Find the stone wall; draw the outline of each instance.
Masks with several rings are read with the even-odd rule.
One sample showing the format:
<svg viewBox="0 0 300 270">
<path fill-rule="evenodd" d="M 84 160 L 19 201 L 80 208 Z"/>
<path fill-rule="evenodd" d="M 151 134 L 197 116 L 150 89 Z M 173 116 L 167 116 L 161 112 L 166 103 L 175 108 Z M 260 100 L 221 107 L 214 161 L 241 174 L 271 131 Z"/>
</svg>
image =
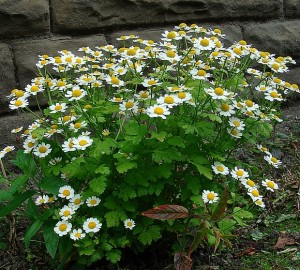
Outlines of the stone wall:
<svg viewBox="0 0 300 270">
<path fill-rule="evenodd" d="M 266 50 L 279 55 L 291 55 L 298 63 L 288 75 L 289 82 L 300 83 L 300 19 L 300 0 L 191 0 L 64 0 L 0 0 L 0 127 L 0 148 L 12 140 L 10 130 L 27 120 L 8 110 L 8 103 L 6 97 L 13 88 L 24 88 L 36 74 L 35 64 L 39 55 L 44 54 L 55 55 L 58 50 L 66 49 L 76 52 L 79 47 L 86 46 L 94 47 L 108 43 L 116 44 L 115 37 L 125 34 L 135 33 L 144 38 L 158 38 L 163 29 L 168 29 L 181 22 L 194 23 L 208 27 L 219 27 L 227 34 L 230 41 L 237 41 L 243 38 L 259 49 Z"/>
</svg>

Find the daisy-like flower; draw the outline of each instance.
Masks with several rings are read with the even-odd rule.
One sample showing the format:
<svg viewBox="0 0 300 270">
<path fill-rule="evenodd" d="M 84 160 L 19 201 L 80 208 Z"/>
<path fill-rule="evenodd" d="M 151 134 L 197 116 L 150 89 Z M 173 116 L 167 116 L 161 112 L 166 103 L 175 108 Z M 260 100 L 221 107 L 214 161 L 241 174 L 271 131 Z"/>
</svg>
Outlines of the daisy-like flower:
<svg viewBox="0 0 300 270">
<path fill-rule="evenodd" d="M 94 218 L 89 218 L 84 222 L 83 227 L 84 231 L 87 233 L 93 232 L 97 232 L 101 229 L 102 225 L 98 219 Z"/>
<path fill-rule="evenodd" d="M 65 103 L 55 103 L 57 104 L 54 104 L 50 106 L 49 105 L 50 113 L 54 114 L 53 113 L 61 112 L 65 112 L 67 108 L 67 104 Z"/>
<path fill-rule="evenodd" d="M 74 138 L 70 138 L 62 144 L 62 150 L 65 152 L 71 152 L 76 150 L 77 149 L 74 144 Z"/>
<path fill-rule="evenodd" d="M 94 207 L 100 204 L 101 200 L 102 199 L 97 198 L 96 196 L 92 196 L 92 197 L 87 198 L 86 203 L 88 207 Z"/>
<path fill-rule="evenodd" d="M 169 108 L 171 108 L 179 104 L 180 102 L 181 104 L 181 100 L 176 96 L 178 95 L 169 95 L 165 94 L 167 95 L 162 96 L 157 99 L 157 103 L 160 104 L 162 104 L 168 107 Z"/>
<path fill-rule="evenodd" d="M 140 91 L 139 93 L 134 95 L 137 99 L 142 100 L 150 99 L 149 98 L 150 96 L 149 91 Z"/>
<path fill-rule="evenodd" d="M 212 164 L 212 168 L 215 174 L 220 174 L 225 175 L 229 174 L 229 170 L 228 167 L 227 167 L 221 163 L 219 162 L 215 162 L 213 166 Z"/>
<path fill-rule="evenodd" d="M 74 196 L 74 190 L 71 186 L 67 185 L 66 185 L 64 186 L 63 186 L 59 188 L 59 192 L 58 197 L 69 199 L 73 198 Z"/>
<path fill-rule="evenodd" d="M 161 35 L 163 36 L 162 40 L 166 41 L 179 40 L 183 38 L 177 33 L 179 32 L 173 31 L 166 31 Z"/>
<path fill-rule="evenodd" d="M 256 185 L 254 181 L 250 179 L 242 179 L 241 182 L 248 190 L 251 189 L 257 188 L 256 187 Z"/>
<path fill-rule="evenodd" d="M 259 199 L 254 202 L 254 203 L 260 207 L 263 208 L 265 208 L 265 205 L 263 201 L 261 200 L 263 199 Z"/>
<path fill-rule="evenodd" d="M 231 117 L 229 120 L 229 125 L 241 131 L 244 130 L 245 125 L 243 121 L 238 118 L 234 117 Z"/>
<path fill-rule="evenodd" d="M 82 89 L 81 90 L 79 86 L 73 86 L 72 90 L 67 91 L 67 94 L 66 92 L 65 97 L 69 98 L 70 101 L 76 100 L 80 100 L 81 99 L 88 94 L 87 93 L 85 90 Z"/>
<path fill-rule="evenodd" d="M 278 186 L 274 181 L 266 179 L 263 181 L 262 180 L 262 185 L 266 187 L 266 189 L 271 191 L 274 192 L 274 190 L 278 189 Z"/>
<path fill-rule="evenodd" d="M 92 139 L 88 136 L 84 135 L 80 135 L 78 138 L 74 138 L 73 141 L 74 147 L 79 150 L 84 150 L 88 147 L 92 145 L 93 141 L 93 139 Z"/>
<path fill-rule="evenodd" d="M 242 134 L 239 129 L 235 128 L 233 128 L 229 129 L 231 128 L 227 129 L 227 130 L 230 135 L 231 136 L 237 139 L 242 137 Z"/>
<path fill-rule="evenodd" d="M 49 196 L 47 195 L 40 195 L 42 196 L 38 196 L 35 201 L 36 206 L 37 205 L 40 205 L 48 203 L 49 199 Z"/>
<path fill-rule="evenodd" d="M 81 122 L 71 123 L 69 127 L 71 131 L 72 129 L 73 131 L 77 132 L 82 128 L 86 127 L 87 125 L 88 124 L 84 121 Z"/>
<path fill-rule="evenodd" d="M 75 241 L 82 239 L 87 235 L 81 230 L 83 229 L 73 229 L 71 233 L 70 234 L 70 238 Z"/>
<path fill-rule="evenodd" d="M 147 88 L 149 87 L 158 86 L 162 84 L 162 82 L 161 84 L 158 80 L 151 78 L 145 78 L 143 82 L 142 83 L 143 86 Z"/>
<path fill-rule="evenodd" d="M 65 205 L 64 207 L 60 209 L 59 214 L 60 215 L 62 220 L 67 220 L 72 218 L 72 216 L 75 212 L 75 211 L 72 207 Z"/>
<path fill-rule="evenodd" d="M 148 108 L 147 107 L 146 114 L 150 117 L 160 117 L 164 119 L 166 119 L 166 115 L 169 115 L 170 113 L 169 109 L 164 105 L 155 105 Z"/>
<path fill-rule="evenodd" d="M 66 235 L 70 232 L 72 228 L 72 224 L 67 221 L 63 220 L 64 221 L 59 221 L 54 228 L 55 233 L 57 233 L 60 237 Z"/>
<path fill-rule="evenodd" d="M 261 145 L 257 145 L 257 148 L 262 152 L 266 153 L 267 155 L 271 155 L 271 153 L 270 153 L 268 148 Z"/>
<path fill-rule="evenodd" d="M 243 169 L 241 169 L 237 167 L 235 167 L 232 171 L 231 169 L 231 174 L 233 178 L 238 180 L 242 180 L 249 177 L 249 173 Z"/>
<path fill-rule="evenodd" d="M 133 100 L 126 100 L 128 101 L 123 101 L 120 105 L 120 110 L 124 112 L 125 111 L 130 111 L 137 112 L 138 108 L 138 103 Z"/>
<path fill-rule="evenodd" d="M 219 100 L 224 100 L 228 99 L 228 97 L 232 94 L 220 87 L 216 87 L 215 89 L 211 88 L 205 89 L 205 92 L 209 95 L 214 99 Z"/>
<path fill-rule="evenodd" d="M 254 202 L 258 200 L 261 200 L 262 198 L 262 197 L 259 192 L 258 189 L 254 188 L 252 189 L 250 189 L 247 194 L 249 195 Z"/>
<path fill-rule="evenodd" d="M 254 102 L 250 100 L 246 100 L 246 102 L 245 100 L 243 104 L 245 109 L 245 110 L 250 111 L 254 111 L 258 109 L 259 109 L 259 105 L 254 103 Z"/>
<path fill-rule="evenodd" d="M 210 203 L 210 204 L 218 201 L 219 199 L 218 194 L 213 191 L 205 190 L 204 190 L 202 194 L 202 198 L 205 203 Z"/>
<path fill-rule="evenodd" d="M 52 150 L 51 146 L 49 145 L 51 144 L 40 143 L 42 144 L 39 144 L 35 147 L 33 152 L 34 154 L 35 155 L 41 158 L 43 158 L 47 156 Z"/>
<path fill-rule="evenodd" d="M 135 226 L 135 221 L 132 219 L 126 219 L 124 222 L 124 226 L 127 230 L 128 229 L 132 230 Z"/>
<path fill-rule="evenodd" d="M 222 103 L 224 104 L 220 104 L 220 105 L 217 109 L 220 115 L 229 117 L 234 114 L 235 114 L 234 106 L 227 103 Z"/>
<path fill-rule="evenodd" d="M 13 129 L 12 131 L 11 129 L 11 133 L 15 134 L 21 132 L 23 129 L 22 125 L 21 127 Z"/>
<path fill-rule="evenodd" d="M 119 87 L 124 86 L 125 83 L 122 80 L 115 76 L 110 76 L 106 77 L 106 82 L 112 86 L 113 87 Z"/>
<path fill-rule="evenodd" d="M 2 151 L 6 153 L 8 153 L 14 150 L 16 148 L 13 146 L 6 146 Z"/>
<path fill-rule="evenodd" d="M 70 200 L 69 206 L 73 208 L 75 209 L 73 210 L 77 210 L 80 206 L 81 205 L 84 203 L 82 199 L 81 200 L 81 195 L 79 194 L 77 194 L 73 196 Z"/>
<path fill-rule="evenodd" d="M 273 89 L 274 90 L 269 91 L 265 93 L 265 99 L 269 100 L 270 101 L 275 101 L 273 100 L 282 101 L 283 99 L 283 98 L 281 94 L 277 91 Z"/>
<path fill-rule="evenodd" d="M 212 39 L 208 38 L 199 38 L 194 41 L 194 46 L 197 50 L 202 51 L 211 50 L 215 48 L 216 46 L 215 42 Z"/>
<path fill-rule="evenodd" d="M 11 100 L 10 103 L 9 107 L 12 111 L 13 110 L 20 108 L 23 108 L 29 105 L 29 103 L 26 99 L 18 98 L 19 99 Z"/>
<path fill-rule="evenodd" d="M 192 74 L 193 79 L 206 80 L 207 80 L 207 78 L 211 77 L 211 74 L 206 72 L 204 69 L 194 69 L 189 72 Z"/>
<path fill-rule="evenodd" d="M 276 158 L 272 156 L 272 154 L 266 156 L 264 156 L 264 159 L 271 165 L 276 168 L 280 168 L 279 167 L 282 163 L 281 161 Z"/>
<path fill-rule="evenodd" d="M 27 139 L 23 142 L 23 144 L 24 152 L 26 153 L 30 153 L 35 146 L 36 148 L 37 142 L 37 141 L 33 139 L 29 138 Z"/>
</svg>

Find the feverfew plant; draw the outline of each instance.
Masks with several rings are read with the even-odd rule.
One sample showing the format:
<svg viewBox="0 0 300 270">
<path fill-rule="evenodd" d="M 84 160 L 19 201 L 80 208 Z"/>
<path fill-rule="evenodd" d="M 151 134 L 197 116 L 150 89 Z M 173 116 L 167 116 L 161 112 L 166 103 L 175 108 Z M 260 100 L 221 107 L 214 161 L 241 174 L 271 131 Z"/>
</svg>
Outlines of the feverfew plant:
<svg viewBox="0 0 300 270">
<path fill-rule="evenodd" d="M 205 29 L 194 24 L 189 26 L 183 23 L 171 31 L 165 31 L 160 41 L 145 40 L 135 35 L 123 36 L 118 39 L 122 44 L 119 49 L 110 44 L 93 49 L 86 47 L 79 49 L 83 56 L 78 56 L 67 50 L 60 51 L 57 56 L 40 55 L 37 65 L 40 74 L 23 90 L 13 89 L 10 96 L 10 109 L 33 113 L 35 120 L 26 130 L 22 126 L 11 131 L 22 139 L 23 149 L 19 150 L 13 163 L 23 170 L 24 175 L 14 179 L 7 177 L 10 187 L 8 191 L 0 193 L 2 204 L 0 217 L 5 216 L 27 200 L 27 213 L 33 222 L 23 238 L 28 249 L 31 239 L 40 229 L 43 233 L 47 250 L 53 258 L 58 258 L 62 265 L 72 258 L 79 263 L 87 265 L 104 258 L 115 264 L 121 259 L 122 248 L 129 247 L 139 250 L 164 236 L 169 231 L 180 235 L 178 244 L 174 235 L 175 264 L 179 270 L 180 265 L 191 266 L 190 255 L 201 242 L 217 247 L 222 241 L 229 245 L 230 232 L 237 225 L 245 225 L 244 219 L 253 218 L 248 209 L 254 205 L 264 208 L 267 203 L 266 194 L 279 188 L 277 183 L 270 179 L 269 167 L 279 168 L 283 163 L 273 156 L 265 144 L 272 131 L 272 126 L 281 121 L 279 106 L 285 95 L 291 92 L 299 92 L 298 86 L 279 79 L 276 75 L 288 71 L 288 65 L 296 63 L 289 57 L 276 57 L 272 54 L 257 50 L 243 40 L 236 42 L 228 47 L 223 44 L 224 34 L 218 29 Z M 33 97 L 40 109 L 39 113 L 32 112 L 28 104 Z M 1 159 L 15 148 L 10 145 L 0 152 Z M 162 222 L 153 219 L 168 219 L 185 218 L 180 220 Z M 41 97 L 49 101 L 45 108 L 39 102 Z M 247 153 L 247 158 L 239 159 L 240 152 Z M 183 235 L 187 236 L 188 241 L 181 241 Z"/>
</svg>

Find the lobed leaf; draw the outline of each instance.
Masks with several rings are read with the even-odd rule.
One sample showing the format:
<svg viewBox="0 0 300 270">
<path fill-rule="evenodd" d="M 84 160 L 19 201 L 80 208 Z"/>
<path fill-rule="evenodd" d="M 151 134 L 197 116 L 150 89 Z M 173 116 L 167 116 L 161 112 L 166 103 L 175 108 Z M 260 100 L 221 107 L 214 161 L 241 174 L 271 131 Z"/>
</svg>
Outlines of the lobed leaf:
<svg viewBox="0 0 300 270">
<path fill-rule="evenodd" d="M 185 207 L 178 205 L 161 205 L 146 211 L 142 213 L 142 215 L 153 219 L 165 220 L 174 219 L 184 218 L 189 217 L 189 212 Z"/>
</svg>

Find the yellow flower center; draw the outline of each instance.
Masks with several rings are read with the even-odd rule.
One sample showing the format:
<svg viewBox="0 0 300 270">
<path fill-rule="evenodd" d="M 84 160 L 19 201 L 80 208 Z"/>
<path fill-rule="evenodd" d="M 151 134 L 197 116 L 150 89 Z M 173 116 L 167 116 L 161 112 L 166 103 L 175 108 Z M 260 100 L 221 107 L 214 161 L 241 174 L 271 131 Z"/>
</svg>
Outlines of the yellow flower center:
<svg viewBox="0 0 300 270">
<path fill-rule="evenodd" d="M 33 87 L 32 85 L 30 89 L 31 91 L 32 92 L 37 92 L 39 89 L 39 87 L 35 85 Z"/>
<path fill-rule="evenodd" d="M 272 157 L 271 160 L 273 163 L 278 163 L 278 159 L 274 157 Z"/>
<path fill-rule="evenodd" d="M 242 54 L 242 50 L 239 48 L 234 48 L 233 51 L 235 54 L 240 55 Z"/>
<path fill-rule="evenodd" d="M 206 71 L 202 70 L 198 70 L 197 75 L 200 76 L 205 76 L 206 75 Z"/>
<path fill-rule="evenodd" d="M 207 199 L 211 201 L 214 200 L 215 196 L 214 194 L 210 192 L 210 193 L 207 194 Z"/>
<path fill-rule="evenodd" d="M 235 129 L 234 128 L 231 132 L 232 135 L 237 136 L 238 135 L 238 131 Z"/>
<path fill-rule="evenodd" d="M 83 108 L 87 110 L 92 108 L 93 107 L 89 104 L 88 104 L 84 106 L 85 107 Z"/>
<path fill-rule="evenodd" d="M 24 103 L 20 100 L 16 100 L 14 104 L 15 104 L 15 106 L 19 107 L 20 106 Z"/>
<path fill-rule="evenodd" d="M 246 184 L 251 187 L 254 187 L 255 185 L 254 181 L 253 181 L 249 179 L 246 181 Z"/>
<path fill-rule="evenodd" d="M 228 104 L 222 104 L 221 106 L 221 110 L 226 112 L 229 111 L 230 107 Z"/>
<path fill-rule="evenodd" d="M 237 121 L 233 121 L 233 124 L 237 127 L 241 126 L 240 125 L 240 122 L 236 120 Z"/>
<path fill-rule="evenodd" d="M 126 53 L 127 53 L 127 55 L 131 56 L 135 56 L 136 54 L 136 50 L 131 48 L 132 49 L 128 49 Z"/>
<path fill-rule="evenodd" d="M 55 57 L 55 63 L 60 64 L 58 63 L 62 63 L 62 61 L 60 57 Z"/>
<path fill-rule="evenodd" d="M 275 63 L 274 62 L 271 66 L 273 69 L 277 71 L 278 69 L 279 71 L 280 65 L 276 63 Z"/>
<path fill-rule="evenodd" d="M 219 96 L 222 96 L 224 94 L 224 90 L 222 88 L 218 87 L 219 88 L 215 88 L 214 93 Z"/>
<path fill-rule="evenodd" d="M 273 90 L 270 94 L 270 96 L 274 98 L 278 98 L 278 93 L 274 91 Z"/>
<path fill-rule="evenodd" d="M 149 80 L 148 83 L 149 85 L 153 85 L 157 83 L 156 82 L 155 80 Z"/>
<path fill-rule="evenodd" d="M 63 191 L 62 194 L 67 197 L 68 196 L 70 195 L 70 191 L 66 189 L 66 190 Z"/>
<path fill-rule="evenodd" d="M 87 143 L 87 140 L 83 140 L 85 139 L 81 140 L 80 139 L 79 144 L 80 146 L 84 146 L 87 145 L 88 141 Z"/>
<path fill-rule="evenodd" d="M 259 195 L 259 191 L 257 190 L 252 190 L 251 193 L 254 197 L 258 197 Z"/>
<path fill-rule="evenodd" d="M 262 201 L 261 200 L 257 200 L 254 202 L 258 205 L 262 205 Z"/>
<path fill-rule="evenodd" d="M 80 238 L 81 237 L 81 233 L 77 232 L 73 235 L 77 238 Z"/>
<path fill-rule="evenodd" d="M 158 115 L 162 115 L 164 112 L 163 108 L 159 107 L 157 107 L 154 109 L 154 113 Z"/>
<path fill-rule="evenodd" d="M 121 84 L 120 83 L 120 80 L 116 77 L 112 76 L 114 77 L 111 77 L 111 83 L 117 85 Z"/>
<path fill-rule="evenodd" d="M 89 222 L 88 227 L 90 229 L 94 229 L 96 227 L 96 223 L 94 222 Z"/>
<path fill-rule="evenodd" d="M 244 171 L 240 169 L 236 171 L 237 176 L 242 177 L 244 175 Z"/>
<path fill-rule="evenodd" d="M 272 181 L 268 181 L 267 184 L 268 187 L 272 189 L 274 189 L 275 185 L 276 184 Z"/>
<path fill-rule="evenodd" d="M 219 165 L 215 168 L 220 172 L 223 172 L 224 170 L 223 166 Z"/>
<path fill-rule="evenodd" d="M 58 81 L 56 85 L 59 87 L 65 86 L 67 84 L 63 81 Z"/>
<path fill-rule="evenodd" d="M 90 199 L 90 204 L 93 205 L 94 205 L 98 202 L 94 199 L 92 199 L 91 201 Z"/>
<path fill-rule="evenodd" d="M 75 206 L 76 205 L 79 205 L 81 202 L 80 198 L 76 198 L 74 201 Z"/>
<path fill-rule="evenodd" d="M 244 40 L 240 40 L 239 43 L 241 45 L 247 45 L 247 42 Z"/>
<path fill-rule="evenodd" d="M 168 96 L 164 98 L 164 102 L 168 104 L 173 104 L 174 102 L 174 98 L 172 96 Z"/>
<path fill-rule="evenodd" d="M 77 89 L 75 90 L 73 90 L 72 95 L 72 97 L 80 97 L 82 94 L 81 90 Z"/>
<path fill-rule="evenodd" d="M 80 122 L 78 122 L 74 124 L 74 128 L 77 129 L 78 129 L 82 126 Z"/>
<path fill-rule="evenodd" d="M 209 46 L 209 42 L 210 44 L 209 39 L 208 39 L 205 38 L 201 40 L 200 43 L 201 46 L 205 47 Z"/>
<path fill-rule="evenodd" d="M 140 95 L 140 97 L 146 99 L 144 98 L 148 98 L 148 96 L 149 96 L 147 92 L 141 92 Z"/>
<path fill-rule="evenodd" d="M 177 55 L 176 54 L 174 51 L 170 50 L 169 49 L 166 53 L 166 54 L 169 58 L 173 58 Z"/>
<path fill-rule="evenodd" d="M 48 149 L 44 146 L 40 146 L 42 147 L 39 147 L 39 152 L 41 153 L 45 153 L 47 150 Z"/>
<path fill-rule="evenodd" d="M 251 107 L 255 104 L 250 100 L 246 100 L 245 104 L 249 107 Z"/>
<path fill-rule="evenodd" d="M 132 108 L 134 105 L 135 104 L 131 101 L 127 101 L 125 104 L 125 108 L 128 109 Z"/>
<path fill-rule="evenodd" d="M 63 217 L 64 216 L 66 217 L 70 215 L 70 211 L 69 210 L 65 210 L 63 213 Z"/>
<path fill-rule="evenodd" d="M 30 149 L 31 148 L 34 146 L 34 143 L 32 142 L 28 142 L 27 145 Z"/>
<path fill-rule="evenodd" d="M 178 98 L 182 99 L 186 98 L 186 94 L 183 92 L 179 92 L 177 96 L 178 96 Z"/>
<path fill-rule="evenodd" d="M 67 229 L 67 225 L 65 224 L 60 224 L 59 226 L 59 230 L 63 232 L 64 231 Z"/>
<path fill-rule="evenodd" d="M 215 33 L 220 34 L 222 33 L 220 29 L 217 28 L 213 30 Z"/>
<path fill-rule="evenodd" d="M 133 225 L 134 224 L 130 221 L 128 221 L 127 224 L 128 227 L 132 227 Z"/>
<path fill-rule="evenodd" d="M 168 33 L 167 36 L 168 39 L 173 39 L 177 36 L 176 32 L 172 31 Z"/>
<path fill-rule="evenodd" d="M 21 97 L 24 96 L 24 92 L 21 90 L 17 90 L 15 93 L 16 98 L 17 97 Z"/>
<path fill-rule="evenodd" d="M 60 105 L 56 105 L 54 109 L 57 111 L 60 111 L 62 108 L 62 106 Z"/>
</svg>

